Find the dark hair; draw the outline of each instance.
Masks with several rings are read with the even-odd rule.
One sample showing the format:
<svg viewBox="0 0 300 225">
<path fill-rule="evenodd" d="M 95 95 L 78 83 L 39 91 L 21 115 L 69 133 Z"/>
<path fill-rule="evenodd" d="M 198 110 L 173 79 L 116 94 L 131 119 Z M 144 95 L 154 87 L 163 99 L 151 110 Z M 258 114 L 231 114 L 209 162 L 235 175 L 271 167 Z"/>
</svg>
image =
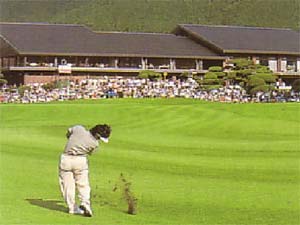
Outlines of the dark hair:
<svg viewBox="0 0 300 225">
<path fill-rule="evenodd" d="M 111 127 L 109 125 L 105 124 L 99 124 L 90 129 L 90 133 L 95 137 L 97 137 L 99 135 L 104 138 L 108 138 L 110 136 L 111 132 Z"/>
</svg>

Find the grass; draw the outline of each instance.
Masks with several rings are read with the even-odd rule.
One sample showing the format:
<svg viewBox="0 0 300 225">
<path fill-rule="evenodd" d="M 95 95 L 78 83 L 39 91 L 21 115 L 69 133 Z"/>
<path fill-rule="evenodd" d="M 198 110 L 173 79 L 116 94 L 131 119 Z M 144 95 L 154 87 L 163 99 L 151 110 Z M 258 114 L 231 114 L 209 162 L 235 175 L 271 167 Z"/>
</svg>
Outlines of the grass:
<svg viewBox="0 0 300 225">
<path fill-rule="evenodd" d="M 0 127 L 1 164 L 0 187 L 0 224 L 85 224 L 207 224 L 300 224 L 300 104 L 222 104 L 180 99 L 168 100 L 159 99 L 139 100 L 121 99 L 26 105 L 0 105 L 1 122 Z M 68 215 L 59 192 L 57 170 L 59 156 L 64 148 L 66 130 L 70 125 L 81 124 L 90 127 L 97 123 L 108 123 L 112 125 L 113 131 L 110 143 L 101 145 L 101 150 L 90 158 L 90 177 L 92 189 L 92 205 L 95 217 L 90 218 Z M 128 215 L 126 203 L 113 189 L 119 177 L 121 172 L 131 183 L 131 189 L 138 200 L 137 215 Z"/>
</svg>

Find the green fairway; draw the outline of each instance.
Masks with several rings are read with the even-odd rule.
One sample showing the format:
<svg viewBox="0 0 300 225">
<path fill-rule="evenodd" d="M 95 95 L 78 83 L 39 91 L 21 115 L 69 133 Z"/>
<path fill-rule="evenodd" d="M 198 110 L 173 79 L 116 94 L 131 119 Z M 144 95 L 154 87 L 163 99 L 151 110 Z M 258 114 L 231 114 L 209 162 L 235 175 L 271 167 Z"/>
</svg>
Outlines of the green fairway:
<svg viewBox="0 0 300 225">
<path fill-rule="evenodd" d="M 1 124 L 0 129 L 1 160 L 0 195 L 0 224 L 61 224 L 84 225 L 107 224 L 226 224 L 262 224 L 266 225 L 287 224 L 300 224 L 300 104 L 223 104 L 181 99 L 150 99 L 146 100 L 126 99 L 101 100 L 45 104 L 19 105 L 0 105 Z M 65 134 L 68 127 L 79 123 L 89 128 L 98 123 L 109 123 L 113 130 L 109 145 L 101 145 L 100 151 L 90 157 L 90 178 L 92 189 L 92 204 L 95 217 L 89 218 L 79 216 L 69 215 L 60 195 L 58 183 L 58 160 L 66 142 Z M 128 215 L 120 193 L 112 191 L 121 172 L 132 184 L 132 189 L 138 199 L 137 215 Z"/>
</svg>

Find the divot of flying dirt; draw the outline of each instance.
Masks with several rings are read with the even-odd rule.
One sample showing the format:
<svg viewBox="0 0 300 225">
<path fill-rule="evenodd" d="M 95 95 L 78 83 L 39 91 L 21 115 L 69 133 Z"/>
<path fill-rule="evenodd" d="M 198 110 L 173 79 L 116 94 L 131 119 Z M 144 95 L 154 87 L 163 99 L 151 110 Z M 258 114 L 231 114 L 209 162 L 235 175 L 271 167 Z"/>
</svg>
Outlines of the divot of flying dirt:
<svg viewBox="0 0 300 225">
<path fill-rule="evenodd" d="M 136 215 L 137 213 L 137 200 L 138 200 L 134 195 L 134 194 L 131 189 L 131 182 L 127 181 L 124 175 L 121 173 L 118 181 L 115 185 L 113 189 L 114 192 L 118 190 L 119 189 L 122 195 L 122 197 L 125 201 L 128 207 L 127 209 L 127 213 L 132 215 Z"/>
</svg>

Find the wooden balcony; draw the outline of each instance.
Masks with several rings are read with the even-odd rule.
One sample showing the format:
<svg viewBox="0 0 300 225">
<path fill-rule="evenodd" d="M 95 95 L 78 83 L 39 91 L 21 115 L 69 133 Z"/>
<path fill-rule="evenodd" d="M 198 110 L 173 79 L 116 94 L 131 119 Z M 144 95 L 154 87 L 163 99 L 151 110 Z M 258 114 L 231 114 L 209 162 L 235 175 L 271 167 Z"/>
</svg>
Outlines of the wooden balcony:
<svg viewBox="0 0 300 225">
<path fill-rule="evenodd" d="M 280 77 L 291 78 L 300 78 L 300 71 L 288 71 L 284 72 L 276 72 L 276 75 L 277 73 Z"/>
<path fill-rule="evenodd" d="M 23 67 L 22 65 L 21 67 L 11 66 L 12 67 L 7 67 L 5 68 L 4 66 L 3 70 L 14 71 L 56 71 L 59 69 L 56 67 L 51 67 L 41 66 L 37 66 L 33 67 L 29 66 Z"/>
<path fill-rule="evenodd" d="M 127 68 L 113 67 L 71 67 L 71 71 L 74 72 L 79 72 L 106 73 L 104 72 L 111 73 L 138 73 L 143 70 L 145 70 L 146 69 L 139 68 L 133 68 L 125 67 Z M 11 71 L 20 71 L 28 72 L 32 71 L 41 72 L 55 72 L 59 73 L 58 67 L 40 66 L 25 66 L 27 67 L 22 66 L 16 67 L 18 66 L 12 66 L 10 67 L 2 68 L 2 70 Z M 162 68 L 158 69 L 148 69 L 146 70 L 150 70 L 161 73 L 167 72 L 168 73 L 177 73 L 190 72 L 194 72 L 203 74 L 204 73 L 208 71 L 206 70 L 186 69 L 177 69 Z"/>
</svg>

